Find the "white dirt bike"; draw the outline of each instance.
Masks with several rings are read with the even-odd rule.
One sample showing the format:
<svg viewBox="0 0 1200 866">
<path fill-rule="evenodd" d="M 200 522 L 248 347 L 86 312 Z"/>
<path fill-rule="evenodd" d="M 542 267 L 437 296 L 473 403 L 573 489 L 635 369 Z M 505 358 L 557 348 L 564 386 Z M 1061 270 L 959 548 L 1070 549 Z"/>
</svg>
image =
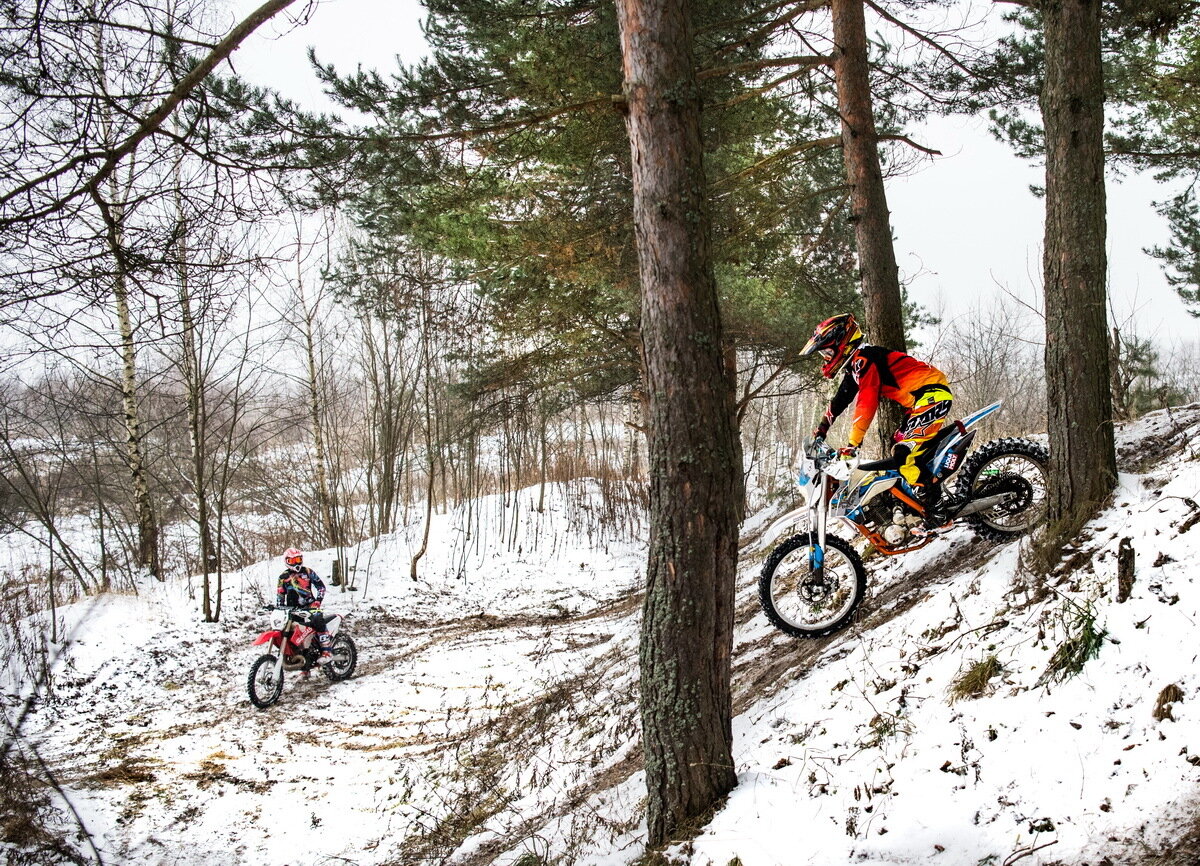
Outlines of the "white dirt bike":
<svg viewBox="0 0 1200 866">
<path fill-rule="evenodd" d="M 886 460 L 854 465 L 838 459 L 836 451 L 819 439 L 809 444 L 797 481 L 806 503 L 775 521 L 765 534 L 772 541 L 807 517 L 807 529 L 784 540 L 768 555 L 759 580 L 760 602 L 770 622 L 782 631 L 796 637 L 824 637 L 850 624 L 867 590 L 863 560 L 850 542 L 829 533 L 830 519 L 851 526 L 881 554 L 891 556 L 909 552 L 927 545 L 934 536 L 924 531 L 925 511 L 918 495 Z M 970 524 L 977 535 L 990 540 L 1006 540 L 1027 532 L 1044 521 L 1046 510 L 1046 476 L 1049 454 L 1043 445 L 1025 438 L 1004 438 L 988 442 L 967 458 L 976 433 L 975 426 L 1001 408 L 998 401 L 961 420 L 946 425 L 931 442 L 929 468 L 941 484 L 957 470 L 959 474 L 956 493 L 944 500 L 949 520 Z"/>
</svg>

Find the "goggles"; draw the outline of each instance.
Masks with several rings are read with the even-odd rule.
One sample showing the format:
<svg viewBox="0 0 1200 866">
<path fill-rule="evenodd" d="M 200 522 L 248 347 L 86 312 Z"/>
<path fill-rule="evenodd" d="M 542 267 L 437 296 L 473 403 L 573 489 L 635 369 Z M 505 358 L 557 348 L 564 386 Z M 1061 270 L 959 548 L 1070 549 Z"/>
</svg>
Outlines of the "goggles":
<svg viewBox="0 0 1200 866">
<path fill-rule="evenodd" d="M 303 560 L 303 556 L 294 556 L 290 557 L 286 557 L 285 561 L 287 565 L 298 565 L 302 564 Z"/>
</svg>

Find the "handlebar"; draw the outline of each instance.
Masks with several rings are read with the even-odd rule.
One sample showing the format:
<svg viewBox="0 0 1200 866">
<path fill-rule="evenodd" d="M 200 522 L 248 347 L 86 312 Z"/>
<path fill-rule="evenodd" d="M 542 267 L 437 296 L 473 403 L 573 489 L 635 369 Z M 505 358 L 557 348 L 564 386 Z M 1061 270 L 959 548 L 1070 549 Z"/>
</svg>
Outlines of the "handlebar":
<svg viewBox="0 0 1200 866">
<path fill-rule="evenodd" d="M 260 613 L 272 613 L 282 611 L 288 613 L 289 616 L 298 611 L 303 611 L 311 613 L 320 613 L 328 616 L 337 615 L 326 611 L 323 607 L 311 608 L 307 608 L 300 606 L 278 605 L 263 605 L 256 610 Z"/>
<path fill-rule="evenodd" d="M 819 468 L 836 458 L 837 454 L 837 450 L 828 445 L 823 437 L 815 437 L 804 446 L 804 452 L 808 457 L 816 462 Z"/>
</svg>

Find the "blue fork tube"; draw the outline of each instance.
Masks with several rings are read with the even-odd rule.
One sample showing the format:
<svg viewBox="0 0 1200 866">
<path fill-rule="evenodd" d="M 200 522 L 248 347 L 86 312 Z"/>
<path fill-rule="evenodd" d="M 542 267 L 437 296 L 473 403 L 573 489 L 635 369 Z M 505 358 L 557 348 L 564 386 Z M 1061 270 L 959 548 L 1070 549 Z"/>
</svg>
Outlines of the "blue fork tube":
<svg viewBox="0 0 1200 866">
<path fill-rule="evenodd" d="M 827 498 L 828 476 L 822 473 L 818 493 L 815 516 L 816 544 L 810 546 L 809 556 L 811 570 L 819 575 L 823 570 L 823 560 L 827 529 Z"/>
</svg>

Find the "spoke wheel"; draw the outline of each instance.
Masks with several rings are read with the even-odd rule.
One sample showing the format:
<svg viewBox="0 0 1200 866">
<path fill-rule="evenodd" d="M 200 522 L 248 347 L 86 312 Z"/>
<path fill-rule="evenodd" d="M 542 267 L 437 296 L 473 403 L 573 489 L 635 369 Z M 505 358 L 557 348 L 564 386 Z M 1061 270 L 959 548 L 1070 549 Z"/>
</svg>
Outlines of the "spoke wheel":
<svg viewBox="0 0 1200 866">
<path fill-rule="evenodd" d="M 278 670 L 278 660 L 276 656 L 269 654 L 261 655 L 252 665 L 247 680 L 248 694 L 252 704 L 261 709 L 268 707 L 275 703 L 281 695 L 283 684 L 282 670 Z"/>
<path fill-rule="evenodd" d="M 331 682 L 338 682 L 349 678 L 353 675 L 357 661 L 357 650 L 355 644 L 349 636 L 344 634 L 337 634 L 334 639 L 330 648 L 332 658 L 329 663 L 320 667 L 323 673 Z"/>
<path fill-rule="evenodd" d="M 861 558 L 847 541 L 827 535 L 822 567 L 814 568 L 811 546 L 816 538 L 806 533 L 786 539 L 768 557 L 759 580 L 760 602 L 769 620 L 782 631 L 795 637 L 821 637 L 835 633 L 850 623 L 865 594 L 866 580 Z"/>
<path fill-rule="evenodd" d="M 1049 455 L 1046 449 L 1038 443 L 1025 439 L 1006 438 L 987 443 L 964 464 L 958 483 L 958 495 L 968 500 L 1004 494 L 1008 495 L 1008 500 L 988 510 L 969 515 L 965 519 L 979 536 L 998 541 L 1010 539 L 1027 532 L 1044 522 L 1047 511 L 1047 470 Z"/>
</svg>

